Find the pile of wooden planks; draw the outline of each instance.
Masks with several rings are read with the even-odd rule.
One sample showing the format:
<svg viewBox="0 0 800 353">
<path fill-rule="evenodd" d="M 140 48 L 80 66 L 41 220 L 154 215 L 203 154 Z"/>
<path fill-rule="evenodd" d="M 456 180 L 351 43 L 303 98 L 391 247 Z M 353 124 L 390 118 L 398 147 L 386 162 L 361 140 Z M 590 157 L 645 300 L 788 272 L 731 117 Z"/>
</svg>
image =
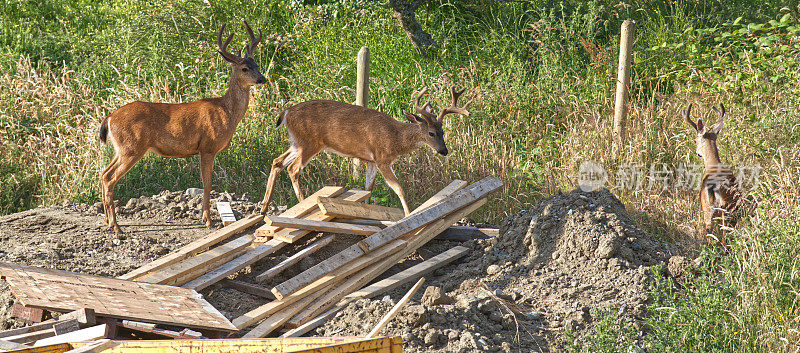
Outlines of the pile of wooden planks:
<svg viewBox="0 0 800 353">
<path fill-rule="evenodd" d="M 364 239 L 297 275 L 275 286 L 271 290 L 276 299 L 235 319 L 232 323 L 240 330 L 256 324 L 244 337 L 249 338 L 265 337 L 284 327 L 293 328 L 306 324 L 357 297 L 350 295 L 357 291 L 359 296 L 370 296 L 391 284 L 387 284 L 361 289 L 377 277 L 464 217 L 486 203 L 486 197 L 501 187 L 502 183 L 496 177 L 488 177 L 468 186 L 466 182 L 457 180 L 446 187 L 408 216 L 400 217 L 396 210 L 380 206 L 361 204 L 359 200 L 344 200 L 349 202 L 342 202 L 329 196 L 310 197 L 300 203 L 306 202 L 306 208 L 287 215 L 288 211 L 278 217 L 265 217 L 266 225 L 257 231 L 257 237 L 271 237 L 270 242 L 278 241 L 293 242 L 312 231 L 325 231 L 366 235 Z M 363 224 L 336 222 L 335 219 L 373 220 L 387 223 L 385 229 L 375 225 L 367 227 Z M 418 269 L 408 272 L 406 277 L 421 276 L 425 269 Z"/>
</svg>

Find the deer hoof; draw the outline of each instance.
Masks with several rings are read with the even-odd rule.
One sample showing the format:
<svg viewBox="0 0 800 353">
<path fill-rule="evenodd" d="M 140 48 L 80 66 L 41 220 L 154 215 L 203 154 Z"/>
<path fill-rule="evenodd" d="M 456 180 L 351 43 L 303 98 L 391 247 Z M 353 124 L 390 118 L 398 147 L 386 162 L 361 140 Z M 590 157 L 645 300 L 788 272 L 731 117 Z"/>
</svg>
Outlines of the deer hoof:
<svg viewBox="0 0 800 353">
<path fill-rule="evenodd" d="M 115 225 L 110 226 L 110 230 L 114 233 L 118 233 L 116 234 L 122 233 L 121 229 L 120 228 L 117 224 L 113 224 Z"/>
</svg>

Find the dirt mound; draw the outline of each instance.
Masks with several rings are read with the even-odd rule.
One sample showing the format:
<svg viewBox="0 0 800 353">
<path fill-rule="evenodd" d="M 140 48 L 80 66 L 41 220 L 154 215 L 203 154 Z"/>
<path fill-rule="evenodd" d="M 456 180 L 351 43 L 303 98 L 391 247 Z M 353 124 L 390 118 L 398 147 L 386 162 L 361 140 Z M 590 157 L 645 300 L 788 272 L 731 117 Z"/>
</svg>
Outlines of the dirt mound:
<svg viewBox="0 0 800 353">
<path fill-rule="evenodd" d="M 468 242 L 474 250 L 465 262 L 437 272 L 426 284 L 442 288 L 440 296 L 451 298 L 438 305 L 418 305 L 422 293 L 391 322 L 383 333 L 403 336 L 408 351 L 464 351 L 479 350 L 562 351 L 567 344 L 565 332 L 572 332 L 579 344 L 589 334 L 596 317 L 604 312 L 612 312 L 633 322 L 643 334 L 641 321 L 648 298 L 650 267 L 665 262 L 670 249 L 651 235 L 637 228 L 620 201 L 606 189 L 593 192 L 574 191 L 566 194 L 561 193 L 539 201 L 534 208 L 511 216 L 502 222 L 499 238 Z M 315 333 L 321 335 L 364 335 L 393 306 L 392 298 L 398 299 L 407 286 L 382 299 L 359 301 L 351 304 Z"/>
</svg>

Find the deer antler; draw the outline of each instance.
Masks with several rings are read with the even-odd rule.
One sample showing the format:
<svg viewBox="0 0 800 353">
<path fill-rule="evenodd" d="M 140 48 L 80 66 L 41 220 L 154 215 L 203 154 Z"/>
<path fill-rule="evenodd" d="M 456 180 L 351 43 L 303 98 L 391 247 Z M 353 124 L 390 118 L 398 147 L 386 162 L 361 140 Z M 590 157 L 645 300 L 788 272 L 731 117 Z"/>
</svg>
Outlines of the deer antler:
<svg viewBox="0 0 800 353">
<path fill-rule="evenodd" d="M 245 25 L 247 31 L 250 38 L 250 43 L 247 47 L 246 51 L 245 56 L 246 57 L 252 58 L 253 52 L 256 47 L 260 42 L 262 37 L 262 33 L 261 29 L 258 30 L 260 35 L 256 39 L 252 30 L 247 21 L 243 21 Z"/>
<path fill-rule="evenodd" d="M 453 113 L 456 113 L 468 116 L 471 114 L 467 109 L 470 104 L 471 104 L 472 100 L 468 102 L 462 107 L 457 107 L 457 102 L 460 96 L 464 93 L 466 89 L 463 89 L 457 92 L 455 86 L 451 86 L 452 101 L 451 106 L 441 111 L 438 115 L 437 120 L 440 122 L 442 122 L 445 115 Z"/>
<path fill-rule="evenodd" d="M 720 105 L 720 107 L 721 111 L 716 108 L 717 107 L 712 106 L 712 108 L 716 113 L 718 116 L 718 122 L 722 121 L 724 118 L 726 111 L 724 106 L 721 102 Z"/>
<path fill-rule="evenodd" d="M 694 123 L 690 117 L 690 116 L 693 103 L 690 103 L 686 109 L 682 112 L 682 114 L 686 122 L 696 130 L 697 130 L 697 126 L 695 122 Z"/>
<path fill-rule="evenodd" d="M 419 114 L 424 115 L 430 118 L 434 118 L 432 111 L 431 102 L 429 101 L 424 104 L 425 105 L 420 106 L 420 100 L 423 95 L 427 92 L 427 87 L 422 90 L 418 92 L 413 95 L 414 100 L 414 104 L 415 111 Z"/>
<path fill-rule="evenodd" d="M 234 62 L 241 62 L 242 58 L 238 56 L 227 51 L 227 47 L 232 39 L 233 37 L 233 32 L 228 36 L 224 43 L 222 41 L 222 35 L 227 24 L 223 24 L 219 31 L 217 35 L 217 43 L 220 50 L 219 51 L 220 54 L 229 61 Z"/>
</svg>

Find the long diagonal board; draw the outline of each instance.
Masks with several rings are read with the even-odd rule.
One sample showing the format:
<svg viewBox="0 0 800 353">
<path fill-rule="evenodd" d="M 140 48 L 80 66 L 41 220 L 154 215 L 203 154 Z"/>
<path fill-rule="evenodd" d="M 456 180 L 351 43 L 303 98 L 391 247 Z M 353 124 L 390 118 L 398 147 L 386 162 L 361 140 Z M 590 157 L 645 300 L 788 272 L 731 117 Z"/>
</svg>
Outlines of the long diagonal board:
<svg viewBox="0 0 800 353">
<path fill-rule="evenodd" d="M 0 274 L 8 283 L 13 294 L 23 305 L 61 312 L 65 312 L 85 308 L 93 309 L 97 316 L 165 324 L 193 328 L 220 331 L 237 331 L 234 326 L 195 291 L 183 288 L 109 278 L 0 262 Z"/>
<path fill-rule="evenodd" d="M 441 217 L 476 201 L 499 189 L 502 185 L 501 181 L 495 177 L 487 177 L 454 193 L 450 197 L 446 198 L 418 213 L 413 213 L 399 221 L 394 225 L 386 228 L 343 250 L 337 254 L 321 262 L 298 275 L 276 286 L 271 290 L 279 299 L 296 291 L 341 266 L 387 243 L 396 238 L 414 231 L 435 221 Z"/>
</svg>

